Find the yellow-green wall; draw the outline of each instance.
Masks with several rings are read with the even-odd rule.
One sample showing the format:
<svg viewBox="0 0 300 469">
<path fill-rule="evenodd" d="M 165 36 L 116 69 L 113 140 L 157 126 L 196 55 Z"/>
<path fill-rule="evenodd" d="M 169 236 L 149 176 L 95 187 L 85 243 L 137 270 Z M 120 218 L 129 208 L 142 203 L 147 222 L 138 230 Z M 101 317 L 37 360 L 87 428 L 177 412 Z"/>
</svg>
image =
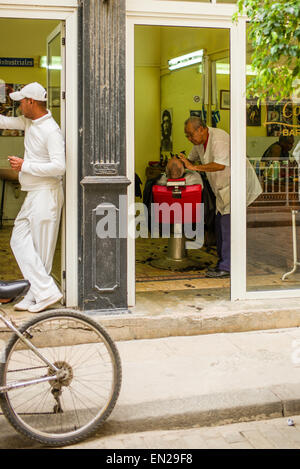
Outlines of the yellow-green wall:
<svg viewBox="0 0 300 469">
<path fill-rule="evenodd" d="M 135 97 L 135 162 L 135 171 L 145 184 L 145 171 L 149 161 L 159 160 L 160 142 L 160 72 L 159 68 L 151 67 L 137 67 L 135 71 Z"/>
<path fill-rule="evenodd" d="M 202 99 L 202 75 L 199 71 L 199 65 L 192 66 L 172 71 L 168 71 L 168 59 L 199 49 L 204 49 L 206 54 L 213 60 L 216 53 L 224 57 L 229 56 L 229 30 L 223 29 L 201 28 L 169 27 L 163 27 L 161 35 L 161 66 L 162 70 L 161 87 L 161 109 L 170 108 L 173 110 L 173 148 L 175 153 L 184 150 L 188 153 L 192 146 L 187 140 L 184 134 L 184 122 L 189 116 L 191 110 L 202 110 L 202 103 L 195 103 L 194 96 L 200 96 Z M 221 120 L 218 126 L 229 132 L 229 111 L 221 111 Z M 229 75 L 220 75 L 217 82 L 219 89 L 229 90 Z"/>
<path fill-rule="evenodd" d="M 225 29 L 174 27 L 167 27 L 139 25 L 135 27 L 135 170 L 145 184 L 145 171 L 149 161 L 154 160 L 158 161 L 160 156 L 160 133 L 161 111 L 165 109 L 171 109 L 173 117 L 173 129 L 172 133 L 173 147 L 173 154 L 184 150 L 188 153 L 192 146 L 184 136 L 184 120 L 189 117 L 190 110 L 201 110 L 203 104 L 194 102 L 194 95 L 202 97 L 202 76 L 197 65 L 169 72 L 167 64 L 169 59 L 198 49 L 204 49 L 211 60 L 229 63 L 229 31 Z M 266 107 L 262 105 L 261 114 L 261 126 L 247 126 L 247 135 L 249 139 L 258 137 L 262 142 L 257 144 L 263 146 L 269 145 L 266 137 L 266 128 L 263 124 L 266 120 Z M 220 107 L 220 90 L 230 90 L 230 74 L 217 74 L 217 85 L 219 105 Z M 221 119 L 217 126 L 230 133 L 230 110 L 220 110 Z M 259 149 L 258 154 L 263 150 Z"/>
<path fill-rule="evenodd" d="M 192 100 L 195 95 L 202 95 L 202 75 L 199 71 L 199 66 L 190 67 L 172 72 L 167 69 L 167 62 L 171 58 L 198 48 L 204 48 L 210 53 L 216 51 L 225 50 L 224 55 L 228 54 L 229 40 L 229 34 L 227 30 L 210 30 L 202 28 L 182 28 L 151 26 L 135 26 L 135 171 L 143 181 L 143 188 L 146 180 L 145 171 L 149 161 L 154 160 L 158 161 L 160 156 L 161 118 L 161 110 L 166 109 L 173 109 L 173 152 L 178 152 L 184 150 L 189 151 L 191 145 L 185 137 L 183 127 L 185 119 L 189 116 L 190 110 L 199 110 L 199 105 Z M 220 127 L 229 132 L 229 111 L 221 111 Z M 222 89 L 229 89 L 229 76 L 223 75 L 218 77 L 218 86 Z"/>
<path fill-rule="evenodd" d="M 173 109 L 173 149 L 176 154 L 184 149 L 188 153 L 192 147 L 184 135 L 184 122 L 189 116 L 191 110 L 202 110 L 202 103 L 194 103 L 194 96 L 198 96 L 202 97 L 202 74 L 198 72 L 199 66 L 183 68 L 163 76 L 161 80 L 161 103 L 162 109 L 169 108 Z M 230 133 L 230 110 L 220 110 L 221 120 L 217 126 Z M 229 75 L 218 75 L 217 79 L 218 91 L 218 97 L 220 90 L 229 90 Z"/>
<path fill-rule="evenodd" d="M 47 49 L 46 45 L 47 37 L 55 28 L 60 23 L 57 21 L 49 20 L 14 19 L 0 18 L 0 57 L 21 57 L 34 58 L 34 67 L 0 67 L 0 79 L 8 83 L 18 83 L 25 84 L 36 80 L 46 87 L 47 76 L 46 78 L 46 69 L 39 67 L 39 57 L 47 54 Z"/>
<path fill-rule="evenodd" d="M 149 161 L 155 160 L 159 160 L 160 144 L 160 27 L 154 27 L 140 26 L 135 29 L 135 171 L 139 176 L 143 182 L 142 190 L 146 182 L 145 171 Z"/>
<path fill-rule="evenodd" d="M 0 57 L 34 58 L 34 67 L 0 67 L 0 80 L 5 83 L 26 84 L 35 81 L 39 82 L 46 87 L 47 83 L 46 68 L 40 68 L 39 63 L 40 56 L 47 55 L 47 37 L 56 27 L 61 22 L 50 20 L 34 20 L 20 19 L 0 18 Z M 19 156 L 23 156 L 23 137 L 0 136 L 0 167 L 8 167 L 7 154 L 13 154 Z M 17 193 L 18 197 L 16 199 L 14 188 L 11 184 L 7 184 L 5 191 L 4 216 L 3 219 L 6 224 L 8 219 L 11 223 L 16 216 L 24 200 L 25 193 Z M 2 189 L 2 181 L 0 181 L 0 192 Z"/>
</svg>

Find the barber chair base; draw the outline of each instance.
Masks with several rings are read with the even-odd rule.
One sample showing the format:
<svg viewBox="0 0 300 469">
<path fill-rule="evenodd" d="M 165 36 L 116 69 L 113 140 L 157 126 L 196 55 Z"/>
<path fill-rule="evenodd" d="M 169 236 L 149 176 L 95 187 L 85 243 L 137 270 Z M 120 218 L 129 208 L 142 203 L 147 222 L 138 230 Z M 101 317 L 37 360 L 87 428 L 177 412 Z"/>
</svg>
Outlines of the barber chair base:
<svg viewBox="0 0 300 469">
<path fill-rule="evenodd" d="M 150 264 L 151 266 L 159 269 L 171 271 L 176 272 L 176 271 L 180 272 L 183 271 L 196 270 L 200 270 L 204 268 L 204 266 L 202 266 L 198 263 L 188 258 L 187 258 L 180 260 L 176 260 L 166 257 L 164 258 L 152 260 Z"/>
<path fill-rule="evenodd" d="M 186 238 L 176 238 L 172 236 L 168 241 L 168 251 L 166 256 L 159 259 L 155 259 L 150 262 L 150 265 L 157 268 L 165 270 L 174 271 L 203 270 L 205 266 L 194 260 L 189 258 L 185 246 Z"/>
</svg>

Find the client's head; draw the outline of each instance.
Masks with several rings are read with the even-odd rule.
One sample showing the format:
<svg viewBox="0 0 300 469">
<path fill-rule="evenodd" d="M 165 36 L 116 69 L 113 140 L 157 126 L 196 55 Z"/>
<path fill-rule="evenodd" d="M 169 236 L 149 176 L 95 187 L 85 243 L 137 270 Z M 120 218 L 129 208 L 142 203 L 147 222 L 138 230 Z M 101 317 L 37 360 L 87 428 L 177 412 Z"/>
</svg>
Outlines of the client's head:
<svg viewBox="0 0 300 469">
<path fill-rule="evenodd" d="M 179 159 L 175 157 L 174 157 L 169 160 L 168 161 L 166 168 L 166 175 L 168 179 L 177 179 L 183 177 L 184 171 L 185 173 L 185 168 L 183 162 Z"/>
</svg>

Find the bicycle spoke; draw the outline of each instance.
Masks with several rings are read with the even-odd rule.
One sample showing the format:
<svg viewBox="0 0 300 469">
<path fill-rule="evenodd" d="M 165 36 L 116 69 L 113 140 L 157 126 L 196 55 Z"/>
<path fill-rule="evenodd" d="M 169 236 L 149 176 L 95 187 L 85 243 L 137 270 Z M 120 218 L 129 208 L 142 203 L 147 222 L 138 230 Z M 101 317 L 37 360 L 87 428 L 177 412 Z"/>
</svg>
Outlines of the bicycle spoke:
<svg viewBox="0 0 300 469">
<path fill-rule="evenodd" d="M 6 414 L 16 428 L 34 438 L 57 445 L 63 439 L 78 439 L 106 419 L 114 406 L 120 389 L 120 369 L 119 358 L 111 340 L 99 325 L 77 313 L 54 314 L 48 313 L 44 318 L 33 320 L 28 330 L 32 337 L 31 342 L 45 358 L 63 372 L 60 378 L 55 380 L 12 390 L 7 392 L 5 402 Z M 10 346 L 9 354 L 2 381 L 6 383 L 36 379 L 54 374 L 33 351 L 25 348 L 24 344 L 18 338 Z"/>
</svg>

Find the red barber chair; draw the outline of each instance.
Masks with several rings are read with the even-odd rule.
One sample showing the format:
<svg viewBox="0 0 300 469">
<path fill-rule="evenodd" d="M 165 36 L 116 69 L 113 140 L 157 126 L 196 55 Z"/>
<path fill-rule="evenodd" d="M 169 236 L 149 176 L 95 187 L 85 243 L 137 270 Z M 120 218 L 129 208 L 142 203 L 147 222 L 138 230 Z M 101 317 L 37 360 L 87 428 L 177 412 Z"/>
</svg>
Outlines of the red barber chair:
<svg viewBox="0 0 300 469">
<path fill-rule="evenodd" d="M 189 258 L 187 253 L 186 244 L 187 239 L 184 234 L 186 224 L 194 228 L 196 223 L 202 223 L 199 218 L 200 212 L 199 205 L 202 200 L 202 185 L 186 185 L 185 179 L 168 179 L 166 186 L 154 185 L 152 190 L 153 194 L 154 210 L 154 225 L 159 226 L 162 237 L 168 236 L 168 246 L 166 258 L 154 259 L 151 263 L 152 266 L 168 270 L 176 271 L 185 270 L 193 267 L 201 269 L 200 265 Z"/>
</svg>

